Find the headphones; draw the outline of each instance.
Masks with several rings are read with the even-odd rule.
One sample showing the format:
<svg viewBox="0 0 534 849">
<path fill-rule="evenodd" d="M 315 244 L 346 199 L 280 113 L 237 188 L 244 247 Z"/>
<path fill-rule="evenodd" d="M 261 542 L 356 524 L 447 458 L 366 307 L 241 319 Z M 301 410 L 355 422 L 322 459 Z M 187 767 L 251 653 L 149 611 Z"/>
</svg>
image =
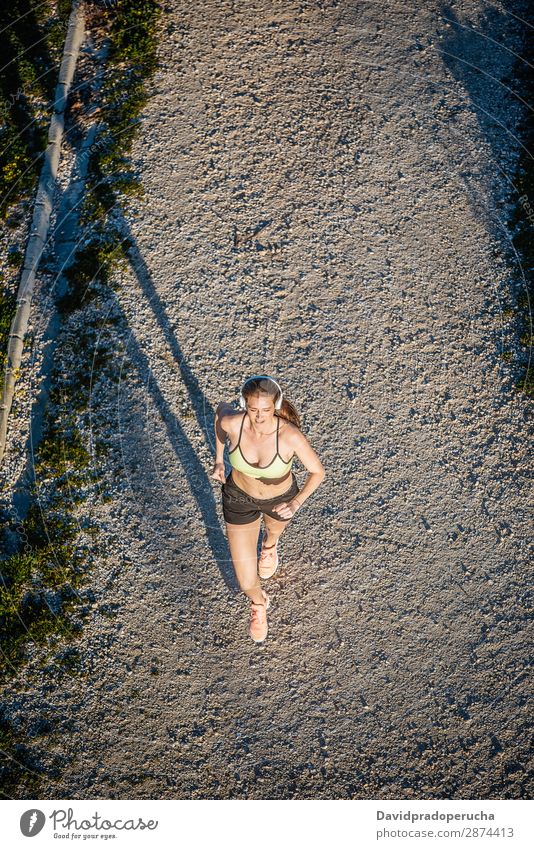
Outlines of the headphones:
<svg viewBox="0 0 534 849">
<path fill-rule="evenodd" d="M 282 407 L 283 394 L 281 388 L 275 379 L 266 375 L 255 375 L 255 376 L 248 378 L 244 383 L 241 389 L 239 397 L 239 405 L 241 409 L 246 410 L 246 402 L 244 397 L 242 393 L 245 387 L 251 380 L 259 378 L 263 378 L 271 380 L 277 387 L 279 391 L 279 398 L 275 402 L 275 409 L 278 410 Z"/>
</svg>

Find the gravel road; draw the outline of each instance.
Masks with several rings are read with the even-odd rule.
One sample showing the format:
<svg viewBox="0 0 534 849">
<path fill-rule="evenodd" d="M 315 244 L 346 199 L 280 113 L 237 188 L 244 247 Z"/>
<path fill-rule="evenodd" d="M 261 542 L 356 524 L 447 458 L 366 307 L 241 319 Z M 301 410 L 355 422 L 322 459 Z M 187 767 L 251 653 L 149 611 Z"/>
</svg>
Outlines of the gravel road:
<svg viewBox="0 0 534 849">
<path fill-rule="evenodd" d="M 94 426 L 111 444 L 106 474 L 115 497 L 93 505 L 109 549 L 94 576 L 95 609 L 80 642 L 86 675 L 55 681 L 52 667 L 30 669 L 12 690 L 21 724 L 53 716 L 55 732 L 43 762 L 42 798 L 315 798 L 434 799 L 520 798 L 532 792 L 527 729 L 529 508 L 527 399 L 512 387 L 518 367 L 500 356 L 517 345 L 517 330 L 506 312 L 522 289 L 506 226 L 519 147 L 515 134 L 522 106 L 504 86 L 514 89 L 514 52 L 520 52 L 521 4 L 462 2 L 239 2 L 167 0 L 160 47 L 161 60 L 134 153 L 146 191 L 122 224 L 133 240 L 131 268 L 122 273 L 115 307 L 122 317 L 121 381 L 97 384 L 93 398 Z M 325 465 L 328 477 L 290 524 L 280 543 L 281 569 L 266 585 L 271 597 L 269 639 L 259 648 L 247 637 L 249 603 L 237 590 L 224 534 L 219 485 L 208 478 L 214 451 L 213 412 L 219 400 L 233 401 L 245 376 L 272 373 L 303 416 L 303 429 Z M 307 473 L 297 462 L 299 484 Z"/>
</svg>

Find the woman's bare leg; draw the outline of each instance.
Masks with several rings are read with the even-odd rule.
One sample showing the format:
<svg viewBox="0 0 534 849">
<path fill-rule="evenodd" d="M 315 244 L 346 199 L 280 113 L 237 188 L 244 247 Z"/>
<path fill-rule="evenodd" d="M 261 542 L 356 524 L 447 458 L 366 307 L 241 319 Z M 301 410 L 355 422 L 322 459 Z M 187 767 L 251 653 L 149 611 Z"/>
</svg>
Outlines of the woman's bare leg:
<svg viewBox="0 0 534 849">
<path fill-rule="evenodd" d="M 281 521 L 274 519 L 267 514 L 263 514 L 266 531 L 268 533 L 264 533 L 262 544 L 266 547 L 274 546 L 289 523 L 289 521 Z"/>
<path fill-rule="evenodd" d="M 257 571 L 257 545 L 261 520 L 260 516 L 256 521 L 243 525 L 238 525 L 226 523 L 227 536 L 234 567 L 241 590 L 256 604 L 264 604 L 265 600 Z"/>
</svg>

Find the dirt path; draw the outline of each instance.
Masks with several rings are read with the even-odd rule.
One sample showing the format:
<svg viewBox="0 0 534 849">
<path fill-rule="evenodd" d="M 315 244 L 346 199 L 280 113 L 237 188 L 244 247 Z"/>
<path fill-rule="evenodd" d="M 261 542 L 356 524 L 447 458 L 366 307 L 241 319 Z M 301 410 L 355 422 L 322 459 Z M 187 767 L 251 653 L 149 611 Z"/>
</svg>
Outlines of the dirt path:
<svg viewBox="0 0 534 849">
<path fill-rule="evenodd" d="M 510 80 L 519 24 L 497 1 L 489 17 L 486 4 L 302 2 L 169 2 L 158 73 L 135 152 L 147 194 L 125 223 L 133 237 L 132 266 L 117 297 L 129 327 L 122 383 L 94 399 L 95 408 L 116 410 L 113 503 L 96 505 L 113 554 L 94 578 L 100 606 L 83 639 L 87 675 L 54 687 L 43 671 L 41 691 L 19 693 L 21 715 L 55 716 L 54 756 L 66 765 L 42 784 L 46 798 L 492 798 L 525 796 L 528 779 L 526 581 L 528 556 L 527 403 L 512 391 L 513 368 L 500 358 L 516 334 L 503 312 L 520 289 L 502 223 L 518 150 L 508 130 L 515 128 L 519 109 L 485 73 Z M 208 479 L 213 450 L 212 415 L 218 401 L 234 399 L 244 376 L 265 371 L 274 374 L 303 415 L 305 431 L 327 467 L 327 479 L 290 526 L 281 543 L 281 572 L 268 586 L 272 599 L 269 639 L 260 649 L 247 637 L 248 605 L 236 589 L 224 537 L 219 485 Z"/>
</svg>

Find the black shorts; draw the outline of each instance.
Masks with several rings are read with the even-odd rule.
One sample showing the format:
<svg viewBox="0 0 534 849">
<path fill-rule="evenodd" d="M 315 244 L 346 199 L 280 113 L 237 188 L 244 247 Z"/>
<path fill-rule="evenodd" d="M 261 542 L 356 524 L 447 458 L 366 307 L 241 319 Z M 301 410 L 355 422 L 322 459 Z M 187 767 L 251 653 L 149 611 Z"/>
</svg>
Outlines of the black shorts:
<svg viewBox="0 0 534 849">
<path fill-rule="evenodd" d="M 290 519 L 285 519 L 273 511 L 274 507 L 285 501 L 289 501 L 298 494 L 299 490 L 296 478 L 292 471 L 292 482 L 288 490 L 270 499 L 260 499 L 254 498 L 238 487 L 233 480 L 231 472 L 222 488 L 222 499 L 223 513 L 225 521 L 231 524 L 248 524 L 259 518 L 262 513 L 281 521 L 290 521 Z"/>
</svg>

